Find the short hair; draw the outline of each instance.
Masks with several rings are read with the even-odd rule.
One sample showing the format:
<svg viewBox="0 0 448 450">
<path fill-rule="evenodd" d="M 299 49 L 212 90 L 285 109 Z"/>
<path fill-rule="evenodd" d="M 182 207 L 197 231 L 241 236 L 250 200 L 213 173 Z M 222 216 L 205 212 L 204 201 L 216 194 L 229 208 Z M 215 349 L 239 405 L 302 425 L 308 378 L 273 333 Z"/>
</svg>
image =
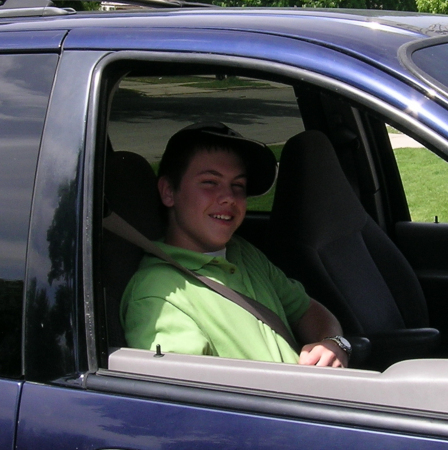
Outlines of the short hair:
<svg viewBox="0 0 448 450">
<path fill-rule="evenodd" d="M 194 133 L 184 133 L 181 139 L 176 139 L 176 136 L 170 140 L 160 162 L 158 173 L 159 178 L 165 176 L 170 180 L 174 190 L 178 190 L 184 175 L 187 170 L 190 163 L 194 156 L 200 151 L 226 151 L 237 154 L 241 159 L 246 167 L 246 162 L 238 149 L 230 146 L 228 142 L 223 140 L 218 136 Z"/>
</svg>

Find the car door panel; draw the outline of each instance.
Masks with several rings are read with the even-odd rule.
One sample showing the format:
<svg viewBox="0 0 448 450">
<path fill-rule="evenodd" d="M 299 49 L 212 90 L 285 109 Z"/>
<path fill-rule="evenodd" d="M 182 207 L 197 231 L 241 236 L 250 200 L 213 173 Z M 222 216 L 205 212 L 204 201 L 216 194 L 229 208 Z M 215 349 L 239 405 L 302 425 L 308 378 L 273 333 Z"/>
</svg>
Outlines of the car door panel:
<svg viewBox="0 0 448 450">
<path fill-rule="evenodd" d="M 172 448 L 221 449 L 277 448 L 288 449 L 322 449 L 331 442 L 331 449 L 359 448 L 380 449 L 388 448 L 412 450 L 446 448 L 448 443 L 442 440 L 363 430 L 355 428 L 295 420 L 284 417 L 268 417 L 264 415 L 205 407 L 192 406 L 175 398 L 170 401 L 161 402 L 127 394 L 116 395 L 26 383 L 24 390 L 19 420 L 17 449 L 55 448 L 60 449 L 129 448 L 136 449 Z"/>
<path fill-rule="evenodd" d="M 420 281 L 427 300 L 431 325 L 442 331 L 442 337 L 448 333 L 448 284 L 448 223 L 397 222 L 396 227 L 396 236 L 397 244 L 414 269 Z"/>
</svg>

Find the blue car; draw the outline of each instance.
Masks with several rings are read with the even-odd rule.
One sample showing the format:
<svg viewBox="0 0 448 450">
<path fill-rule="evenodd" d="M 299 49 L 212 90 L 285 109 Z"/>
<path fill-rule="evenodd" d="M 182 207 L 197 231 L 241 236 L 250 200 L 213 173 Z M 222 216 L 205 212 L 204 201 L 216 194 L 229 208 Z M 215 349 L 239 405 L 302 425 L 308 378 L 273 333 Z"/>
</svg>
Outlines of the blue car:
<svg viewBox="0 0 448 450">
<path fill-rule="evenodd" d="M 344 449 L 448 449 L 448 87 L 448 16 L 366 10 L 220 8 L 185 2 L 142 2 L 134 8 L 114 5 L 116 9 L 81 13 L 40 0 L 0 1 L 0 449 Z M 152 240 L 161 236 L 157 201 L 149 184 L 170 136 L 183 127 L 200 120 L 220 121 L 246 136 L 269 144 L 278 159 L 277 183 L 266 195 L 250 199 L 246 220 L 237 232 L 265 252 L 288 276 L 301 280 L 310 294 L 324 304 L 337 316 L 354 351 L 349 368 L 337 369 L 172 353 L 128 348 L 118 313 L 122 294 L 144 251 L 103 226 L 116 213 Z"/>
</svg>

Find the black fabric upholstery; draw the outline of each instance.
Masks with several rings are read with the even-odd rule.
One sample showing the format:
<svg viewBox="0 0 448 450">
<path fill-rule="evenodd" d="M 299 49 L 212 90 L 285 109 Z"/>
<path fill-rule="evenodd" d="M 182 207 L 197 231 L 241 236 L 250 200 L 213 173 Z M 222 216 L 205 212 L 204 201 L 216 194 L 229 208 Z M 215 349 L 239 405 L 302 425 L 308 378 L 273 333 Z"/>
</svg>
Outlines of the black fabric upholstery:
<svg viewBox="0 0 448 450">
<path fill-rule="evenodd" d="M 112 210 L 132 225 L 139 231 L 151 239 L 158 239 L 162 233 L 162 225 L 159 210 L 159 200 L 156 183 L 156 177 L 149 163 L 140 155 L 129 152 L 111 152 L 107 155 L 105 182 L 105 192 L 106 206 Z M 103 271 L 106 300 L 106 309 L 109 347 L 118 347 L 126 345 L 122 328 L 119 319 L 119 306 L 123 292 L 129 280 L 137 269 L 143 254 L 142 250 L 110 232 L 104 229 L 103 236 Z"/>
<path fill-rule="evenodd" d="M 324 134 L 318 131 L 307 131 L 293 137 L 286 143 L 282 153 L 275 196 L 268 233 L 268 256 L 291 277 L 302 281 L 310 295 L 324 304 L 338 317 L 346 334 L 368 336 L 400 329 L 428 327 L 428 313 L 422 289 L 411 267 L 395 245 L 382 230 L 368 215 L 345 177 L 330 141 Z"/>
</svg>

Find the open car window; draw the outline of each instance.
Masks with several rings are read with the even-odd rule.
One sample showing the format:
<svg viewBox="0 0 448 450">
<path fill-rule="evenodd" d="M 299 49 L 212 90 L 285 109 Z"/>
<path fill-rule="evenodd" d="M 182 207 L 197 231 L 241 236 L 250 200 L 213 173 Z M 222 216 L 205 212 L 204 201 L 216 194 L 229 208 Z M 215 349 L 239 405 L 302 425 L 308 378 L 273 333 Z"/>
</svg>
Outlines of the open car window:
<svg viewBox="0 0 448 450">
<path fill-rule="evenodd" d="M 304 130 L 293 88 L 285 84 L 251 77 L 219 75 L 186 75 L 170 76 L 126 77 L 121 81 L 113 100 L 109 126 L 109 135 L 115 151 L 132 151 L 145 157 L 151 164 L 156 174 L 160 159 L 169 137 L 185 126 L 199 121 L 222 122 L 248 138 L 266 143 L 279 159 L 283 144 L 288 138 Z M 249 199 L 247 211 L 271 211 L 274 189 L 261 197 Z"/>
<path fill-rule="evenodd" d="M 447 360 L 421 361 L 402 361 L 383 372 L 353 368 L 341 370 L 188 355 L 167 354 L 157 355 L 150 351 L 127 348 L 122 336 L 115 339 L 110 338 L 120 327 L 118 317 L 121 294 L 127 281 L 111 277 L 123 284 L 115 293 L 105 288 L 105 311 L 98 307 L 97 315 L 110 322 L 101 328 L 104 359 L 98 373 L 103 377 L 95 380 L 95 389 L 105 380 L 114 380 L 107 388 L 122 393 L 128 390 L 143 396 L 159 395 L 157 382 L 168 383 L 173 389 L 172 396 L 178 387 L 200 386 L 214 392 L 235 394 L 248 391 L 259 398 L 277 401 L 304 400 L 309 406 L 316 402 L 328 402 L 335 407 L 360 408 L 372 415 L 365 419 L 373 425 L 378 418 L 373 411 L 398 410 L 404 414 L 412 407 L 438 414 L 445 411 L 448 403 L 445 395 L 431 397 L 414 394 L 434 381 L 433 374 L 438 373 L 441 377 L 434 382 L 445 383 L 442 374 L 448 364 Z M 116 90 L 108 96 L 110 112 L 102 131 L 111 141 L 104 154 L 106 172 L 97 179 L 107 178 L 107 159 L 111 152 L 132 152 L 147 160 L 156 172 L 168 138 L 186 125 L 202 120 L 224 122 L 247 137 L 267 143 L 279 157 L 284 143 L 293 136 L 312 126 L 309 107 L 305 119 L 297 101 L 298 94 L 311 86 L 298 79 L 251 73 L 233 71 L 232 76 L 220 76 L 201 67 L 200 75 L 191 72 L 172 75 L 163 70 L 156 74 L 153 70 L 137 70 L 122 78 Z M 242 225 L 241 234 L 263 250 L 272 201 L 272 191 L 266 199 L 254 199 L 251 210 L 265 214 L 248 214 L 248 225 Z M 335 105 L 346 102 L 348 110 L 355 104 L 364 102 L 363 97 L 347 99 L 340 93 Z M 103 186 L 98 186 L 97 203 L 103 205 Z M 363 170 L 368 170 L 369 156 L 363 147 L 360 152 L 365 152 Z M 121 263 L 119 274 L 123 274 L 124 254 L 119 253 Z M 280 414 L 291 414 L 289 402 L 287 408 Z M 104 298 L 102 289 L 96 299 Z M 348 138 L 351 143 L 351 133 L 343 133 Z M 335 116 L 330 113 L 328 120 L 333 120 Z M 364 104 L 364 108 L 368 111 L 370 105 Z M 334 128 L 338 128 L 338 122 L 334 121 Z"/>
<path fill-rule="evenodd" d="M 390 127 L 390 137 L 405 193 L 411 219 L 414 222 L 433 223 L 448 222 L 448 206 L 446 200 L 448 173 L 448 162 L 432 152 L 422 144 L 409 136 Z"/>
</svg>

